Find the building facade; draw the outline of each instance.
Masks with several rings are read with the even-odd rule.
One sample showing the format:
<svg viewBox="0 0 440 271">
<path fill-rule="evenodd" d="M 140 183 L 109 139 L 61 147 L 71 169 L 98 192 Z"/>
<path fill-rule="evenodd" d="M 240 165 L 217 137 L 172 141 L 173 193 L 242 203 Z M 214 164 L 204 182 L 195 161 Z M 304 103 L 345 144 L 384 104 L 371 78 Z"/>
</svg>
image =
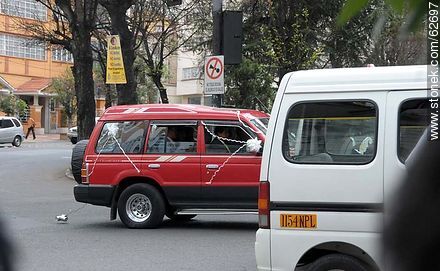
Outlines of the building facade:
<svg viewBox="0 0 440 271">
<path fill-rule="evenodd" d="M 206 96 L 203 94 L 204 84 L 202 72 L 203 70 L 203 58 L 190 51 L 180 51 L 174 56 L 175 60 L 175 65 L 169 64 L 170 70 L 174 70 L 175 80 L 175 87 L 169 87 L 168 91 L 170 103 L 193 104 L 207 105 L 211 106 L 212 104 L 210 95 Z"/>
<path fill-rule="evenodd" d="M 0 0 L 0 95 L 9 93 L 17 96 L 25 101 L 28 106 L 28 111 L 26 115 L 22 117 L 26 128 L 26 118 L 31 117 L 36 121 L 36 133 L 52 133 L 59 132 L 61 125 L 61 109 L 57 105 L 53 95 L 48 90 L 53 78 L 60 76 L 72 65 L 72 58 L 70 53 L 66 50 L 37 41 L 23 28 L 27 21 L 30 23 L 36 20 L 49 23 L 48 11 L 43 5 L 32 0 Z"/>
</svg>

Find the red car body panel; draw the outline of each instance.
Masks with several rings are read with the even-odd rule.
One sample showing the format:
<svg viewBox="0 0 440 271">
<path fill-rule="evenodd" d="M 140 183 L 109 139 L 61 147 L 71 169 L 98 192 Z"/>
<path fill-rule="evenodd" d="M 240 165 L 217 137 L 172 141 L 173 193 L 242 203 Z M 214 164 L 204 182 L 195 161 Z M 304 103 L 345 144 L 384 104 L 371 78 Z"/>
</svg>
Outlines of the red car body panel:
<svg viewBox="0 0 440 271">
<path fill-rule="evenodd" d="M 223 109 L 194 105 L 173 105 L 155 104 L 153 105 L 131 105 L 117 106 L 107 109 L 98 122 L 91 136 L 85 152 L 85 162 L 88 167 L 88 186 L 103 185 L 117 187 L 124 181 L 128 179 L 147 179 L 157 184 L 164 192 L 167 201 L 173 205 L 187 207 L 221 207 L 256 208 L 261 158 L 260 154 L 239 154 L 232 156 L 228 154 L 206 154 L 204 121 L 233 121 L 255 131 L 259 129 L 251 123 L 250 118 L 268 118 L 267 114 L 256 110 Z M 147 147 L 151 126 L 151 121 L 165 121 L 168 120 L 189 120 L 197 122 L 197 149 L 196 153 L 162 154 L 147 153 Z M 142 154 L 127 154 L 130 160 L 122 153 L 114 154 L 100 154 L 95 151 L 98 139 L 105 123 L 121 121 L 132 121 L 135 120 L 143 120 L 148 121 L 148 129 L 144 143 L 144 148 Z M 264 133 L 256 132 L 256 137 L 264 142 Z M 217 164 L 221 169 L 208 169 L 207 165 Z"/>
</svg>

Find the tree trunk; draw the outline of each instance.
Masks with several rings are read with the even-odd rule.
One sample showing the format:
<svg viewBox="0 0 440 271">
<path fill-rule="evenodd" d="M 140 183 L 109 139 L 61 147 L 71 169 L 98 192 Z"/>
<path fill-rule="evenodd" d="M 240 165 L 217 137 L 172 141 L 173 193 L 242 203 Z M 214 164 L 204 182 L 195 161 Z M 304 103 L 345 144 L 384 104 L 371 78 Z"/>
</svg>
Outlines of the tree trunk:
<svg viewBox="0 0 440 271">
<path fill-rule="evenodd" d="M 112 3 L 107 3 L 105 6 L 110 16 L 112 29 L 114 33 L 119 35 L 120 39 L 127 83 L 125 84 L 120 84 L 116 85 L 118 96 L 118 105 L 129 104 L 135 104 L 139 101 L 136 92 L 137 84 L 134 68 L 135 54 L 133 34 L 129 28 L 126 16 L 127 8 L 115 1 L 110 2 Z"/>
<path fill-rule="evenodd" d="M 78 106 L 77 118 L 78 126 L 78 139 L 80 140 L 89 138 L 95 125 L 95 118 L 96 110 L 94 90 L 93 69 L 93 61 L 91 45 L 91 39 L 89 31 L 80 29 L 73 34 L 73 40 L 72 42 L 73 48 L 72 52 L 74 57 L 74 65 L 72 69 L 74 73 L 75 89 Z"/>
<path fill-rule="evenodd" d="M 112 94 L 112 90 L 111 85 L 107 84 L 104 84 L 105 92 L 105 107 L 106 109 L 112 106 L 113 102 Z"/>
<path fill-rule="evenodd" d="M 161 101 L 164 104 L 169 104 L 168 96 L 167 95 L 167 91 L 165 87 L 163 85 L 161 81 L 161 75 L 157 75 L 152 77 L 153 81 L 157 88 L 158 88 Z"/>
</svg>

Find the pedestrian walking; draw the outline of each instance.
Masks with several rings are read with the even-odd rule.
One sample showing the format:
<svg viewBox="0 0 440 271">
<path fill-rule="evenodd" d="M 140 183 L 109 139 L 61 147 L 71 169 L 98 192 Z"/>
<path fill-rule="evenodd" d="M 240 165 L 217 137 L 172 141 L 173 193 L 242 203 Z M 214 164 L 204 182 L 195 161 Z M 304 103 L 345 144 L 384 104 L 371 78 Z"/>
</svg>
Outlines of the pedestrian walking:
<svg viewBox="0 0 440 271">
<path fill-rule="evenodd" d="M 27 139 L 29 135 L 29 134 L 32 130 L 33 139 L 35 140 L 36 138 L 34 129 L 35 127 L 35 123 L 34 119 L 30 117 L 28 120 L 28 124 L 29 124 L 28 130 L 25 138 Z"/>
</svg>

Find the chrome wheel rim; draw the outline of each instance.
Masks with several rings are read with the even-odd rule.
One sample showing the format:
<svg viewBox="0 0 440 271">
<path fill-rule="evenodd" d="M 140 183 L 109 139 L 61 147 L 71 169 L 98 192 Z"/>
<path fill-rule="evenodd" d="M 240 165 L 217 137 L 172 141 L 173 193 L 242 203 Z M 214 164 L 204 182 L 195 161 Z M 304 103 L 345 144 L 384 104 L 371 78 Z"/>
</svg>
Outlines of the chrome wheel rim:
<svg viewBox="0 0 440 271">
<path fill-rule="evenodd" d="M 132 221 L 137 222 L 143 222 L 147 220 L 150 216 L 152 211 L 152 207 L 151 202 L 148 197 L 143 194 L 138 193 L 130 196 L 126 203 L 126 212 L 128 216 Z"/>
<path fill-rule="evenodd" d="M 20 144 L 21 143 L 19 138 L 18 137 L 14 139 L 14 144 L 15 146 L 19 146 Z"/>
</svg>

